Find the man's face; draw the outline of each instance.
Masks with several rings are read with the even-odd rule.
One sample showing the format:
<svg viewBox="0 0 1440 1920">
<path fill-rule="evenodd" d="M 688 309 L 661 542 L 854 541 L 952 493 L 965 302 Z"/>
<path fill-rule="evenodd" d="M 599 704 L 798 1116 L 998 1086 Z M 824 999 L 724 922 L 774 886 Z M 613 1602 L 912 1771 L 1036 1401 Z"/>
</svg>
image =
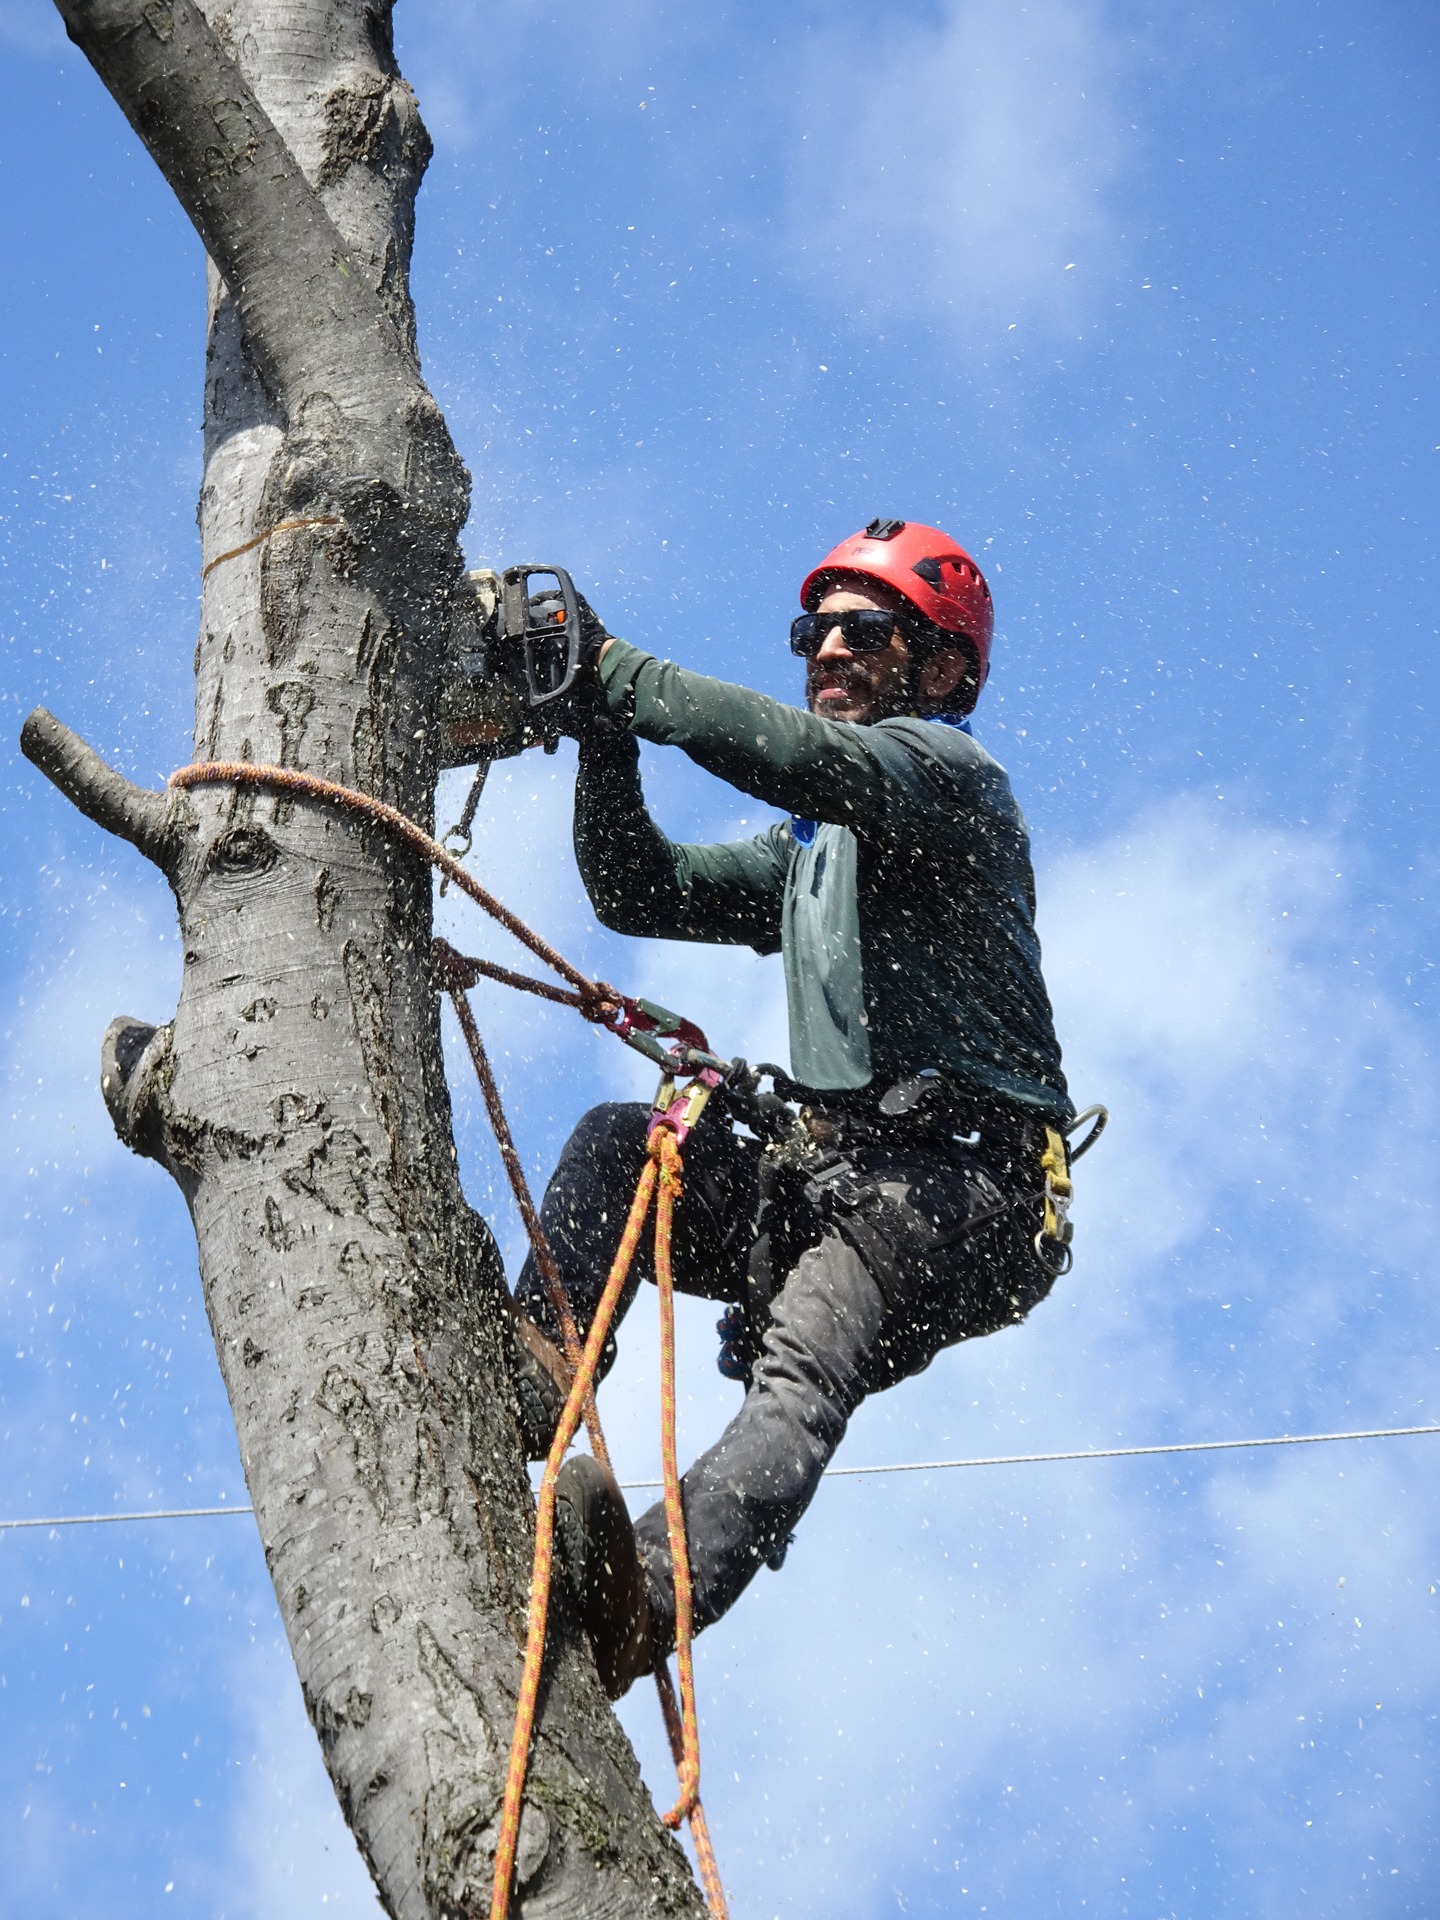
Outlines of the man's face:
<svg viewBox="0 0 1440 1920">
<path fill-rule="evenodd" d="M 807 661 L 806 694 L 810 711 L 827 718 L 861 725 L 911 711 L 913 703 L 912 680 L 913 666 L 907 642 L 898 626 L 885 650 L 878 653 L 851 654 L 837 625 L 826 633 L 819 651 Z M 837 614 L 850 609 L 879 608 L 894 612 L 897 597 L 861 586 L 836 588 L 823 596 L 816 609 L 817 615 Z"/>
</svg>

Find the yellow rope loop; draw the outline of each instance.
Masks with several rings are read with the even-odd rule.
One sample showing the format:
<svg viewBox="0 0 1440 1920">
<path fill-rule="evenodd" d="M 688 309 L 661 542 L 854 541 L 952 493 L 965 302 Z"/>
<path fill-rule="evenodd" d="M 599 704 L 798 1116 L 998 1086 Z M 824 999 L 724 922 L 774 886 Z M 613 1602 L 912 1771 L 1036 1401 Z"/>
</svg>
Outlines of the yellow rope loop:
<svg viewBox="0 0 1440 1920">
<path fill-rule="evenodd" d="M 201 580 L 206 580 L 215 569 L 263 545 L 281 533 L 294 532 L 310 528 L 339 526 L 343 524 L 339 516 L 325 515 L 286 519 L 271 525 L 243 543 L 213 556 L 201 567 Z"/>
</svg>

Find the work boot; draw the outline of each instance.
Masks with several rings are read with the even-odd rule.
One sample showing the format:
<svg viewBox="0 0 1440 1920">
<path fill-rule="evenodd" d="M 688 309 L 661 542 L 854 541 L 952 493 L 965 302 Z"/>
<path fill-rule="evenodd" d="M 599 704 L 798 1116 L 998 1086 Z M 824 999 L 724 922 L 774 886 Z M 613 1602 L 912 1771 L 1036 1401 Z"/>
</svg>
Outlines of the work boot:
<svg viewBox="0 0 1440 1920">
<path fill-rule="evenodd" d="M 636 1677 L 653 1666 L 648 1591 L 624 1497 L 616 1481 L 592 1456 L 582 1454 L 569 1457 L 559 1472 L 556 1501 L 556 1535 L 566 1576 L 582 1625 L 591 1644 L 602 1686 L 612 1701 L 622 1696 Z"/>
<path fill-rule="evenodd" d="M 564 1356 L 524 1313 L 516 1310 L 511 1317 L 512 1340 L 511 1363 L 520 1414 L 520 1428 L 528 1459 L 536 1461 L 547 1459 L 569 1392 L 572 1376 Z"/>
</svg>

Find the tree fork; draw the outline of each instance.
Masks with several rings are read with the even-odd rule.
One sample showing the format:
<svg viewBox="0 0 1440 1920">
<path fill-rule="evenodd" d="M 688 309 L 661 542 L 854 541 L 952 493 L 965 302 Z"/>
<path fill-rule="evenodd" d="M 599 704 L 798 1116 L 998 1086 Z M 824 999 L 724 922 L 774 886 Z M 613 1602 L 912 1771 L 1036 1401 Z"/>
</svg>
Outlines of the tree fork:
<svg viewBox="0 0 1440 1920">
<path fill-rule="evenodd" d="M 258 1524 L 307 1706 L 345 1815 L 395 1920 L 485 1914 L 524 1636 L 533 1512 L 510 1374 L 503 1276 L 492 1236 L 459 1191 L 430 957 L 429 870 L 372 825 L 307 801 L 217 786 L 158 795 L 125 781 L 62 724 L 37 710 L 21 737 L 26 754 L 89 818 L 132 843 L 167 874 L 179 907 L 185 976 L 172 1023 L 113 1022 L 102 1051 L 102 1088 L 120 1139 L 172 1172 L 193 1214 L 205 1298 Z M 379 795 L 428 827 L 433 809 L 438 678 L 460 584 L 468 480 L 416 360 L 408 272 L 413 203 L 430 147 L 390 45 L 388 0 L 240 0 L 202 10 L 190 0 L 56 0 L 68 28 L 158 162 L 211 253 L 195 756 L 283 763 Z M 699 1914 L 703 1907 L 681 1852 L 660 1824 L 560 1593 L 517 1864 L 516 1909 L 529 1917 Z"/>
</svg>

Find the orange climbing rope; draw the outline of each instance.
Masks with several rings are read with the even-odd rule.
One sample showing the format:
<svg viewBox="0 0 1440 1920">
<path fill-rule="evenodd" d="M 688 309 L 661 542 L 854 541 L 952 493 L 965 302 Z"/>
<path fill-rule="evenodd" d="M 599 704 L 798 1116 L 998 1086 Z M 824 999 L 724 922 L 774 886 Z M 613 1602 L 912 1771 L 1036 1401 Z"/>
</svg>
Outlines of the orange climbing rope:
<svg viewBox="0 0 1440 1920">
<path fill-rule="evenodd" d="M 655 1234 L 655 1262 L 659 1309 L 661 1365 L 661 1444 L 664 1502 L 674 1583 L 676 1656 L 680 1685 L 681 1734 L 680 1794 L 674 1807 L 661 1818 L 673 1830 L 693 1811 L 699 1795 L 700 1758 L 693 1667 L 693 1592 L 676 1450 L 675 1336 L 671 1239 L 674 1206 L 681 1193 L 681 1152 L 676 1135 L 663 1125 L 651 1129 L 652 1150 L 658 1146 L 660 1171 Z"/>
<path fill-rule="evenodd" d="M 519 1161 L 488 1058 L 464 993 L 472 961 L 437 939 L 437 959 L 475 1066 L 503 1162 L 552 1305 L 558 1313 L 572 1380 L 596 1459 L 613 1472 L 594 1397 L 594 1371 L 637 1247 L 660 1165 L 656 1214 L 656 1273 L 661 1315 L 661 1450 L 667 1524 L 675 1579 L 677 1664 L 680 1671 L 680 1703 L 663 1660 L 655 1669 L 657 1691 L 681 1790 L 676 1806 L 661 1818 L 672 1829 L 688 1818 L 708 1907 L 715 1920 L 728 1920 L 728 1910 L 699 1792 L 699 1743 L 693 1672 L 693 1596 L 675 1445 L 676 1408 L 671 1233 L 674 1205 L 681 1192 L 680 1128 L 692 1126 L 710 1089 L 702 1083 L 676 1101 L 670 1081 L 663 1084 L 646 1160 L 616 1258 L 583 1353 L 562 1282 Z M 501 1920 L 508 1910 L 538 1686 L 542 1669 L 553 1567 L 554 1479 L 575 1431 L 574 1415 L 562 1417 L 551 1452 L 540 1493 L 526 1650 L 495 1861 L 491 1914 Z"/>
<path fill-rule="evenodd" d="M 550 1591 L 552 1582 L 556 1488 L 560 1467 L 578 1426 L 585 1398 L 592 1396 L 600 1355 L 642 1231 L 658 1172 L 657 1159 L 647 1156 L 615 1259 L 594 1316 L 575 1376 L 546 1461 L 537 1498 L 536 1532 L 528 1615 L 527 1639 L 495 1858 L 491 1920 L 507 1920 L 526 1774 L 545 1646 Z"/>
<path fill-rule="evenodd" d="M 703 1889 L 712 1920 L 728 1920 L 728 1908 L 703 1806 L 698 1790 L 688 1817 Z M 667 1664 L 663 1661 L 655 1667 L 654 1678 L 673 1760 L 679 1775 L 682 1768 L 684 1749 L 683 1720 Z"/>
<path fill-rule="evenodd" d="M 586 1399 L 592 1392 L 599 1359 L 636 1253 L 652 1199 L 656 1194 L 656 1268 L 662 1315 L 662 1448 L 667 1522 L 675 1581 L 677 1662 L 680 1671 L 681 1721 L 680 1796 L 675 1807 L 661 1817 L 672 1829 L 693 1812 L 698 1800 L 699 1756 L 690 1641 L 693 1600 L 675 1453 L 673 1282 L 670 1261 L 670 1232 L 674 1205 L 680 1189 L 680 1144 L 674 1131 L 662 1124 L 652 1129 L 646 1159 L 625 1225 L 543 1473 L 537 1505 L 536 1540 L 525 1653 L 495 1859 L 491 1920 L 506 1920 L 544 1652 L 553 1563 L 556 1483 Z M 709 1899 L 711 1872 L 704 1874 Z"/>
<path fill-rule="evenodd" d="M 693 1596 L 676 1458 L 673 1287 L 670 1241 L 673 1206 L 680 1193 L 681 1164 L 678 1139 L 668 1130 L 655 1136 L 670 1144 L 668 1167 L 662 1166 L 656 1225 L 656 1268 L 661 1307 L 662 1473 L 676 1587 L 677 1661 L 681 1668 L 681 1706 L 663 1660 L 653 1672 L 664 1722 L 682 1791 L 676 1808 L 661 1818 L 672 1828 L 688 1817 L 709 1912 L 717 1920 L 728 1920 L 728 1910 L 699 1791 L 699 1755 L 692 1658 Z M 553 1307 L 557 1312 L 573 1376 L 584 1364 L 568 1299 L 521 1167 L 480 1035 L 460 984 L 452 979 L 468 962 L 439 940 L 451 969 L 450 996 L 474 1061 L 501 1156 Z M 503 1915 L 508 1904 L 533 1718 L 533 1694 L 541 1669 L 553 1554 L 553 1506 L 543 1556 L 538 1525 L 532 1580 L 532 1613 L 521 1699 L 528 1683 L 533 1691 L 523 1719 L 517 1714 L 507 1784 L 513 1779 L 513 1830 L 504 1819 L 496 1857 L 494 1899 Z M 594 1456 L 610 1471 L 614 1471 L 595 1405 L 592 1370 L 581 1407 Z M 623 1238 L 621 1288 L 638 1242 L 639 1225 L 627 1248 Z M 543 1587 L 547 1600 L 537 1617 L 533 1601 Z M 641 1184 L 653 1165 L 648 1157 Z M 532 1669 L 531 1640 L 537 1649 Z"/>
<path fill-rule="evenodd" d="M 560 1466 L 583 1418 L 595 1457 L 609 1470 L 611 1462 L 595 1403 L 594 1386 L 599 1359 L 656 1190 L 655 1259 L 661 1318 L 661 1444 L 665 1507 L 675 1589 L 678 1703 L 665 1661 L 658 1662 L 654 1677 L 681 1790 L 675 1806 L 661 1818 L 672 1830 L 688 1819 L 711 1920 L 728 1920 L 728 1910 L 699 1792 L 700 1761 L 693 1667 L 693 1592 L 676 1453 L 676 1409 L 671 1228 L 682 1179 L 681 1144 L 720 1076 L 701 1034 L 687 1022 L 586 977 L 475 880 L 449 851 L 404 814 L 371 796 L 299 770 L 244 762 L 190 764 L 170 775 L 170 788 L 229 783 L 292 792 L 374 820 L 437 868 L 570 985 L 571 992 L 457 952 L 441 939 L 433 943 L 437 977 L 451 1000 L 474 1064 L 497 1146 L 561 1332 L 572 1382 L 539 1487 L 526 1649 L 495 1859 L 491 1920 L 506 1920 L 543 1659 L 553 1570 L 555 1489 Z M 665 1065 L 641 1175 L 614 1263 L 583 1348 L 564 1287 L 528 1187 L 486 1052 L 465 993 L 482 977 L 568 1005 Z M 672 1074 L 683 1068 L 697 1074 L 690 1087 L 676 1095 Z M 658 1045 L 659 1035 L 676 1036 L 678 1045 L 669 1053 Z"/>
</svg>

